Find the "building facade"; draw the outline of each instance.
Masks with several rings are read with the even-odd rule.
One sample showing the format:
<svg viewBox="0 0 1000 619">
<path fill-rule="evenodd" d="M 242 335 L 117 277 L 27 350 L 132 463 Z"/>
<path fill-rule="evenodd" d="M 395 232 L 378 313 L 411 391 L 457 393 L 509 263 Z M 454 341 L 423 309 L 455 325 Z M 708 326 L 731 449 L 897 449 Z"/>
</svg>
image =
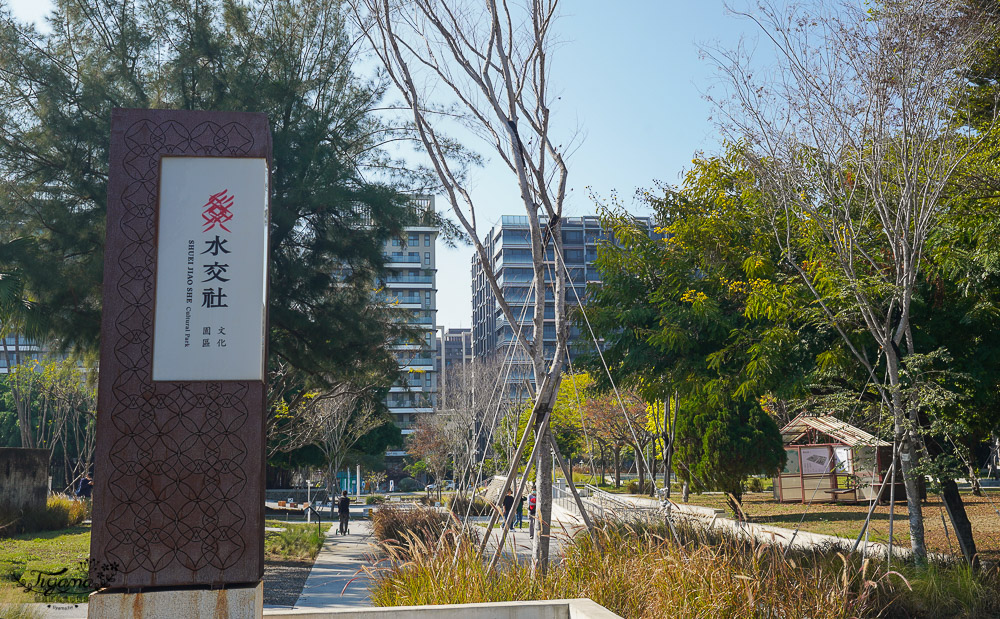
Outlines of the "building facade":
<svg viewBox="0 0 1000 619">
<path fill-rule="evenodd" d="M 471 364 L 473 359 L 472 340 L 472 330 L 468 328 L 449 328 L 439 327 L 441 333 L 439 340 L 438 372 L 439 390 L 439 408 L 444 409 L 451 407 L 449 392 L 449 380 L 456 374 L 455 370 Z"/>
<path fill-rule="evenodd" d="M 493 227 L 484 241 L 487 252 L 492 258 L 497 281 L 516 318 L 515 324 L 510 324 L 503 314 L 477 254 L 472 258 L 473 329 L 472 336 L 473 352 L 476 359 L 499 359 L 512 364 L 506 379 L 508 397 L 519 398 L 526 396 L 534 388 L 534 378 L 531 364 L 525 353 L 516 344 L 516 334 L 519 330 L 534 342 L 533 325 L 535 294 L 531 289 L 533 276 L 529 225 L 527 216 L 503 216 L 499 225 Z M 602 283 L 595 265 L 598 243 L 610 239 L 611 233 L 604 230 L 597 216 L 562 218 L 563 253 L 568 274 L 565 293 L 567 305 L 571 307 L 586 299 L 587 285 Z M 542 338 L 546 360 L 554 356 L 556 341 L 554 314 L 554 296 L 551 282 L 557 265 L 551 245 L 546 251 L 546 305 Z M 583 336 L 575 326 L 570 326 L 570 350 L 594 347 L 588 334 Z M 653 224 L 651 218 L 637 218 L 652 234 Z"/>
<path fill-rule="evenodd" d="M 385 260 L 386 274 L 378 284 L 383 299 L 404 311 L 406 321 L 416 332 L 416 338 L 399 341 L 391 346 L 400 368 L 400 378 L 392 385 L 386 399 L 386 404 L 396 424 L 406 434 L 412 433 L 420 415 L 432 413 L 436 404 L 438 385 L 438 375 L 436 326 L 436 242 L 438 230 L 429 220 L 425 224 L 405 228 L 401 237 L 385 240 L 383 253 Z M 414 207 L 423 212 L 433 212 L 434 201 L 432 196 L 414 198 Z"/>
<path fill-rule="evenodd" d="M 449 328 L 439 327 L 441 334 L 439 341 L 439 372 L 445 372 L 453 367 L 463 365 L 471 362 L 473 358 L 472 341 L 472 330 L 468 328 Z"/>
<path fill-rule="evenodd" d="M 53 354 L 47 345 L 12 332 L 0 340 L 0 374 L 6 374 L 14 367 L 25 362 L 38 361 L 49 358 L 56 359 L 63 359 L 66 354 Z"/>
</svg>

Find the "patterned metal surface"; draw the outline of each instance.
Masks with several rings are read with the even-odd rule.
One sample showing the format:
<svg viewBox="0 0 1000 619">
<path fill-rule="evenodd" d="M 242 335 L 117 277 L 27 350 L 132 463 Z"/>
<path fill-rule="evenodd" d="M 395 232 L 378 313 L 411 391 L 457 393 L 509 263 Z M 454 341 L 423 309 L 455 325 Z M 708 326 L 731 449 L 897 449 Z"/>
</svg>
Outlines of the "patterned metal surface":
<svg viewBox="0 0 1000 619">
<path fill-rule="evenodd" d="M 263 571 L 263 384 L 258 382 L 152 382 L 152 342 L 155 289 L 157 210 L 161 156 L 270 157 L 270 136 L 265 115 L 147 110 L 115 110 L 113 118 L 104 288 L 92 561 L 112 573 L 110 587 L 134 587 L 245 583 L 259 581 Z"/>
</svg>

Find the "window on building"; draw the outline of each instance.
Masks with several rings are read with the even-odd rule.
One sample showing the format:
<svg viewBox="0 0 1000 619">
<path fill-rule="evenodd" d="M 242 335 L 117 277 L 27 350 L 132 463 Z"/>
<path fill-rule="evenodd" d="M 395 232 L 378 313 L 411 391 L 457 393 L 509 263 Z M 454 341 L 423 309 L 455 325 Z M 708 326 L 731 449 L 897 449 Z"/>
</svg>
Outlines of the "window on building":
<svg viewBox="0 0 1000 619">
<path fill-rule="evenodd" d="M 424 252 L 424 265 L 430 265 L 431 260 L 430 256 L 430 252 Z"/>
<path fill-rule="evenodd" d="M 415 233 L 410 233 L 408 236 L 408 245 L 415 246 L 419 245 L 419 235 Z"/>
<path fill-rule="evenodd" d="M 392 241 L 392 245 L 395 246 L 400 246 L 401 242 L 402 241 L 398 238 L 393 238 Z"/>
<path fill-rule="evenodd" d="M 425 291 L 425 298 L 424 300 L 426 305 L 429 307 L 431 303 L 431 291 Z"/>
<path fill-rule="evenodd" d="M 424 237 L 424 246 L 427 247 L 431 246 L 431 234 L 425 234 Z"/>
</svg>

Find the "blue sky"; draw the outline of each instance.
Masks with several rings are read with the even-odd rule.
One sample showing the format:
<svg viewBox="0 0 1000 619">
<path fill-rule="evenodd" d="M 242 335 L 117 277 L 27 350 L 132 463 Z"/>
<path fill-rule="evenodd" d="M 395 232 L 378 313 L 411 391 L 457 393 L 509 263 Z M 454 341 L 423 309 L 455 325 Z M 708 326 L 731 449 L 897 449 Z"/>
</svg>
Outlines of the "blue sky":
<svg viewBox="0 0 1000 619">
<path fill-rule="evenodd" d="M 631 198 L 637 189 L 652 186 L 655 180 L 676 184 L 697 151 L 713 152 L 719 145 L 718 135 L 711 120 L 712 107 L 703 97 L 715 81 L 714 67 L 699 58 L 699 44 L 736 45 L 744 29 L 752 34 L 751 23 L 727 14 L 721 0 L 628 1 L 564 0 L 556 32 L 561 44 L 553 51 L 552 85 L 561 98 L 553 113 L 562 140 L 579 131 L 583 141 L 569 160 L 570 190 L 565 213 L 572 217 L 595 212 L 589 192 L 605 198 L 615 191 L 626 205 L 643 214 Z M 471 326 L 471 297 L 470 270 L 471 248 L 440 248 L 438 258 L 438 324 L 448 327 Z M 473 194 L 479 205 L 479 219 L 483 232 L 503 214 L 524 214 L 517 198 L 516 181 L 506 169 L 489 162 L 473 174 Z M 9 0 L 12 11 L 19 19 L 37 21 L 51 9 L 51 2 L 40 0 Z M 490 153 L 475 145 L 470 145 L 488 157 Z"/>
</svg>

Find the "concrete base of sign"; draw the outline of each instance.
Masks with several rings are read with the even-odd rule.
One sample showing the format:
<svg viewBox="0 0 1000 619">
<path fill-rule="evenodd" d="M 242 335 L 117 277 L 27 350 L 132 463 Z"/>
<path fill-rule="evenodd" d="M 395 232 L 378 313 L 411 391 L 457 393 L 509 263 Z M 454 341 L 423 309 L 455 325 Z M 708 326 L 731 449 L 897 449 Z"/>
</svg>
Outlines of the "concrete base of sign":
<svg viewBox="0 0 1000 619">
<path fill-rule="evenodd" d="M 169 619 L 183 617 L 187 619 L 260 619 L 263 615 L 263 582 L 255 586 L 233 587 L 222 589 L 193 589 L 159 590 L 135 593 L 116 591 L 98 591 L 89 596 L 88 619 Z"/>
</svg>

